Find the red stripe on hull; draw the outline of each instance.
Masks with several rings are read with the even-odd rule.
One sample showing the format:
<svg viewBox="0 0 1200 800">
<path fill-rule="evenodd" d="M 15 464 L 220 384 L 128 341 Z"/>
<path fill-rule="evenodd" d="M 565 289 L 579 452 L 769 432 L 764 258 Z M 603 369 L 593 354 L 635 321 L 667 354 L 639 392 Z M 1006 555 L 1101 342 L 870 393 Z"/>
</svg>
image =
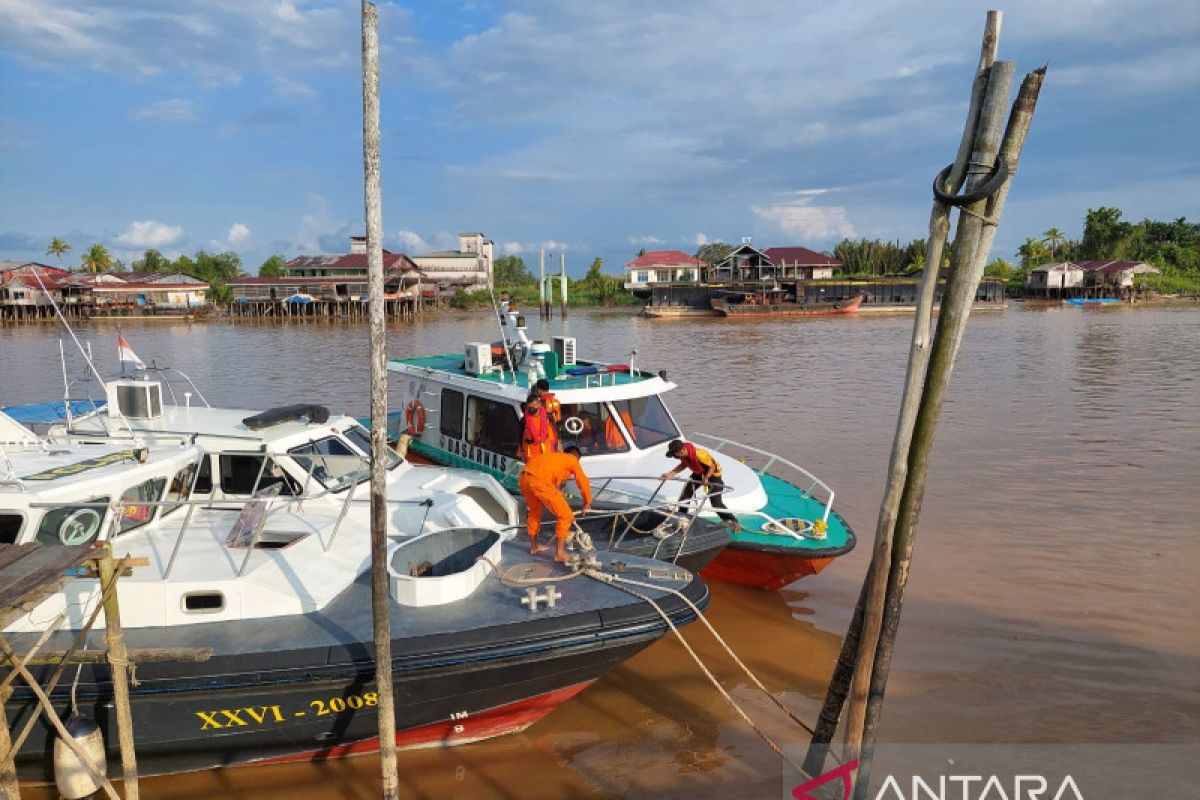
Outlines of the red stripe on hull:
<svg viewBox="0 0 1200 800">
<path fill-rule="evenodd" d="M 410 450 L 405 456 L 405 459 L 412 464 L 427 465 L 436 465 L 438 463 L 424 456 Z"/>
<path fill-rule="evenodd" d="M 819 573 L 833 561 L 833 557 L 815 558 L 789 555 L 742 549 L 730 546 L 726 548 L 699 573 L 706 579 L 721 580 L 772 591 L 777 590 L 802 577 Z"/>
<path fill-rule="evenodd" d="M 438 722 L 398 732 L 396 736 L 397 747 L 407 749 L 427 747 L 460 745 L 521 731 L 533 724 L 590 685 L 593 681 L 587 681 L 561 689 L 477 713 L 463 719 Z M 255 761 L 254 764 L 271 764 L 323 760 L 373 753 L 379 750 L 378 737 L 342 745 Z"/>
</svg>

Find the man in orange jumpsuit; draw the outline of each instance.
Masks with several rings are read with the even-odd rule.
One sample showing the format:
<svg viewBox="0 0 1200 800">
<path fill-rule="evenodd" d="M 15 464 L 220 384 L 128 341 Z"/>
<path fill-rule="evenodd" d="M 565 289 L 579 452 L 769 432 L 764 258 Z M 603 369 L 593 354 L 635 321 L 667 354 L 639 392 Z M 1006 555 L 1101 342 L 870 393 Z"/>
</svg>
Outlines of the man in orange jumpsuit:
<svg viewBox="0 0 1200 800">
<path fill-rule="evenodd" d="M 545 379 L 538 379 L 535 385 L 543 401 L 544 406 L 549 417 L 552 422 L 556 426 L 560 424 L 562 420 L 562 407 L 560 402 L 555 395 L 550 389 L 549 381 Z"/>
<path fill-rule="evenodd" d="M 527 524 L 531 554 L 539 553 L 546 548 L 537 545 L 543 509 L 548 509 L 556 518 L 555 534 L 557 545 L 555 559 L 560 562 L 566 562 L 568 558 L 565 547 L 574 514 L 559 489 L 573 476 L 584 501 L 583 513 L 590 511 L 592 496 L 588 480 L 580 465 L 580 449 L 572 445 L 567 447 L 563 452 L 550 452 L 538 455 L 527 462 L 519 478 L 519 486 L 528 507 Z"/>
<path fill-rule="evenodd" d="M 527 463 L 538 455 L 556 451 L 558 447 L 557 430 L 547 411 L 540 393 L 536 388 L 530 394 L 524 406 L 522 445 L 521 452 L 523 460 Z"/>
</svg>

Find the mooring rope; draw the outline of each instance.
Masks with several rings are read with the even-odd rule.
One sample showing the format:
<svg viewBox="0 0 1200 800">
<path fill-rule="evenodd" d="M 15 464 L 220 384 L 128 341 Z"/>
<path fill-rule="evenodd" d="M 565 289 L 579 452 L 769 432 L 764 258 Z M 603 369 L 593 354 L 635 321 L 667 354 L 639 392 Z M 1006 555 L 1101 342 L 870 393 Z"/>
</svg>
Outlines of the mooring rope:
<svg viewBox="0 0 1200 800">
<path fill-rule="evenodd" d="M 809 734 L 815 734 L 815 730 L 802 720 L 771 692 L 765 686 L 761 681 L 739 657 L 702 613 L 700 609 L 682 592 L 665 586 L 659 586 L 628 578 L 617 577 L 619 581 L 646 588 L 652 588 L 667 592 L 676 596 L 691 608 L 699 620 L 709 631 L 725 651 L 751 681 L 771 699 L 774 704 Z"/>
<path fill-rule="evenodd" d="M 628 582 L 616 575 L 593 569 L 588 569 L 583 572 L 589 577 L 611 585 L 643 600 L 651 606 L 665 622 L 671 631 L 719 693 L 765 743 L 791 767 L 801 774 L 806 774 L 801 766 L 792 760 L 774 740 L 754 722 L 747 713 L 725 689 L 706 666 L 698 655 L 682 635 L 670 617 L 652 597 L 620 584 Z M 651 584 L 652 588 L 662 590 L 666 588 Z"/>
</svg>

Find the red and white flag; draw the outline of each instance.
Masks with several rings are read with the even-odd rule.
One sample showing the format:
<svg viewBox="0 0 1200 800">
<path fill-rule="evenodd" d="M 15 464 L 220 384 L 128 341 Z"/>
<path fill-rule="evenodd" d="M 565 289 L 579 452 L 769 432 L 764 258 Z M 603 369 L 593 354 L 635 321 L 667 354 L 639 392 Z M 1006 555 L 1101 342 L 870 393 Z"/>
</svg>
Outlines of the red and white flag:
<svg viewBox="0 0 1200 800">
<path fill-rule="evenodd" d="M 135 353 L 128 342 L 121 333 L 118 333 L 118 347 L 119 361 L 123 364 L 130 364 L 136 369 L 145 369 L 145 364 Z"/>
</svg>

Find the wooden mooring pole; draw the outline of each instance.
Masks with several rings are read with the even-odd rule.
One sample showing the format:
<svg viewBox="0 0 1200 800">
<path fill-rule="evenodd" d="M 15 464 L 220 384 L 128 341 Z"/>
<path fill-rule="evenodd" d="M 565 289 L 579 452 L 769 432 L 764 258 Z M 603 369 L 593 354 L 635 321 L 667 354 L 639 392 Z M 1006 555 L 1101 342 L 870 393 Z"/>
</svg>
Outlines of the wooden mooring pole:
<svg viewBox="0 0 1200 800">
<path fill-rule="evenodd" d="M 387 566 L 386 454 L 388 449 L 386 431 L 387 380 L 386 363 L 386 328 L 382 247 L 382 229 L 377 8 L 372 2 L 362 1 L 363 140 L 364 188 L 368 267 L 371 419 L 370 500 L 372 609 L 378 700 L 378 729 L 383 800 L 397 800 L 399 795 L 392 671 L 389 580 Z"/>
<path fill-rule="evenodd" d="M 125 800 L 139 800 L 139 790 L 129 686 L 129 661 L 120 620 L 118 593 L 114 590 L 104 595 L 104 608 L 106 632 L 106 639 L 113 691 L 124 783 Z M 113 585 L 116 579 L 111 547 L 105 546 L 97 559 L 97 568 L 101 587 Z"/>
<path fill-rule="evenodd" d="M 957 159 L 941 179 L 941 197 L 935 196 L 926 255 L 926 268 L 920 288 L 906 383 L 879 517 L 872 560 L 827 695 L 804 767 L 807 774 L 820 774 L 846 697 L 847 761 L 856 760 L 855 798 L 868 797 L 871 758 L 897 632 L 934 435 L 949 379 L 1004 204 L 1032 118 L 1045 68 L 1026 75 L 1005 129 L 1002 125 L 1015 70 L 1013 63 L 995 61 L 1002 15 L 994 10 L 988 14 L 979 64 Z M 935 337 L 930 337 L 933 294 L 947 231 L 951 204 L 961 207 L 950 278 L 941 304 Z M 967 195 L 952 198 L 962 186 Z"/>
</svg>

